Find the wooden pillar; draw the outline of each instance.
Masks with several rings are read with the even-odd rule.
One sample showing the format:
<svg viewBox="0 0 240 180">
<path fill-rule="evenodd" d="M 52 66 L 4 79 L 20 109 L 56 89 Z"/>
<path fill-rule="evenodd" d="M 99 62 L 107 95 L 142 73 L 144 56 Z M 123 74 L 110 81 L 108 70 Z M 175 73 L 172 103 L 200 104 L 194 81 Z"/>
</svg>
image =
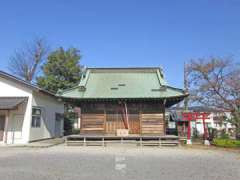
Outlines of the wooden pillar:
<svg viewBox="0 0 240 180">
<path fill-rule="evenodd" d="M 107 132 L 106 121 L 107 116 L 106 113 L 106 104 L 104 102 L 103 106 L 104 112 L 104 134 L 108 133 Z"/>
<path fill-rule="evenodd" d="M 166 134 L 166 124 L 165 119 L 166 121 L 165 114 L 165 109 L 166 101 L 168 100 L 164 99 L 163 104 L 163 128 L 164 132 L 163 132 L 165 136 Z"/>
<path fill-rule="evenodd" d="M 77 128 L 80 128 L 81 126 L 81 108 L 79 107 L 75 107 L 74 109 L 74 113 L 77 114 L 77 119 L 78 123 L 77 124 Z"/>
<path fill-rule="evenodd" d="M 7 140 L 8 136 L 8 128 L 9 120 L 10 112 L 8 109 L 7 111 L 5 119 L 5 123 L 4 134 L 4 142 L 7 143 L 7 142 L 8 138 Z"/>
<path fill-rule="evenodd" d="M 83 105 L 81 103 L 80 107 L 81 111 L 80 116 L 80 134 L 81 132 L 82 127 L 83 129 L 83 121 L 84 121 L 83 117 L 83 113 L 82 108 L 83 110 Z"/>
<path fill-rule="evenodd" d="M 140 103 L 139 106 L 139 119 L 140 123 L 139 121 L 140 126 L 139 129 L 140 127 L 139 131 L 142 136 L 142 103 Z"/>
</svg>

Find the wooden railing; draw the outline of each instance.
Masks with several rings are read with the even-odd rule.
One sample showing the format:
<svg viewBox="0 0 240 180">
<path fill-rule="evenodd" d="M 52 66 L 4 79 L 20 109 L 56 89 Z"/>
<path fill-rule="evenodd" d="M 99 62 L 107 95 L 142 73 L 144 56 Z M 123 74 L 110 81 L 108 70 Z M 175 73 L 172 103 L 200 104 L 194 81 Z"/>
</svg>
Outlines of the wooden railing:
<svg viewBox="0 0 240 180">
<path fill-rule="evenodd" d="M 126 137 L 108 136 L 94 136 L 88 135 L 90 136 L 84 135 L 74 135 L 66 137 L 66 141 L 65 141 L 68 146 L 94 146 L 92 145 L 101 146 L 105 146 L 113 144 L 134 144 L 137 146 L 176 146 L 179 144 L 179 140 L 178 136 L 130 136 Z"/>
</svg>

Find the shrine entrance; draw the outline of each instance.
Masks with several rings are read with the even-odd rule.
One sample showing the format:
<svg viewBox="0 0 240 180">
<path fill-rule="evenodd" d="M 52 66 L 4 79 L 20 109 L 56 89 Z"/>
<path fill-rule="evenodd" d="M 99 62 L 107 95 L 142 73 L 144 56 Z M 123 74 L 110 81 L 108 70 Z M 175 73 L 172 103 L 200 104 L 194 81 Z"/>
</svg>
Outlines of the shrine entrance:
<svg viewBox="0 0 240 180">
<path fill-rule="evenodd" d="M 187 134 L 187 144 L 192 144 L 192 140 L 191 133 L 192 130 L 191 121 L 195 121 L 196 122 L 197 120 L 201 120 L 203 125 L 203 132 L 204 130 L 203 136 L 204 144 L 206 145 L 210 145 L 209 140 L 209 136 L 208 129 L 206 124 L 206 120 L 210 119 L 209 116 L 211 114 L 204 112 L 200 112 L 202 113 L 196 112 L 184 112 L 182 113 L 183 119 L 183 120 L 187 120 L 188 121 Z"/>
</svg>

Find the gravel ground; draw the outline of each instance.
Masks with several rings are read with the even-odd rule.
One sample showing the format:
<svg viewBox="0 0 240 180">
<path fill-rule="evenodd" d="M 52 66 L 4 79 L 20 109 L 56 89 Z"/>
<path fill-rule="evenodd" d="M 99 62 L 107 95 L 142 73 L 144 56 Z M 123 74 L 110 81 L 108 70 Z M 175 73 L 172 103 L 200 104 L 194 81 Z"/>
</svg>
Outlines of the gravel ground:
<svg viewBox="0 0 240 180">
<path fill-rule="evenodd" d="M 66 147 L 62 145 L 54 147 L 38 149 L 34 148 L 0 148 L 0 179 L 9 180 L 61 180 L 65 179 L 70 180 L 84 179 L 97 180 L 118 180 L 122 179 L 137 180 L 188 180 L 234 180 L 240 179 L 240 154 L 236 153 L 220 151 L 190 149 L 178 148 L 168 148 L 146 147 L 142 148 L 130 147 L 91 147 Z"/>
</svg>

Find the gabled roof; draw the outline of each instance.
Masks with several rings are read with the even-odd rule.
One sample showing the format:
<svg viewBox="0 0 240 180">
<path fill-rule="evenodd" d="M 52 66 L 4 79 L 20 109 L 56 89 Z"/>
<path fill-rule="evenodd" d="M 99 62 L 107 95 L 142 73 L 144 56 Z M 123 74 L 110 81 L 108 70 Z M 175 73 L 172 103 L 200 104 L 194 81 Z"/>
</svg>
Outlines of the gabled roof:
<svg viewBox="0 0 240 180">
<path fill-rule="evenodd" d="M 151 68 L 87 68 L 86 71 L 82 77 L 79 85 L 73 88 L 65 90 L 59 92 L 58 95 L 65 98 L 78 99 L 133 99 L 162 98 L 160 99 L 175 97 L 183 97 L 187 96 L 183 90 L 169 86 L 167 84 L 165 80 L 162 72 L 160 68 Z"/>
<path fill-rule="evenodd" d="M 17 77 L 5 72 L 0 70 L 0 77 L 4 78 L 5 79 L 9 80 L 22 85 L 27 87 L 35 91 L 44 93 L 51 96 L 55 96 L 55 94 L 53 93 L 38 87 L 38 86 L 31 84 L 31 83 L 21 79 Z"/>
</svg>

